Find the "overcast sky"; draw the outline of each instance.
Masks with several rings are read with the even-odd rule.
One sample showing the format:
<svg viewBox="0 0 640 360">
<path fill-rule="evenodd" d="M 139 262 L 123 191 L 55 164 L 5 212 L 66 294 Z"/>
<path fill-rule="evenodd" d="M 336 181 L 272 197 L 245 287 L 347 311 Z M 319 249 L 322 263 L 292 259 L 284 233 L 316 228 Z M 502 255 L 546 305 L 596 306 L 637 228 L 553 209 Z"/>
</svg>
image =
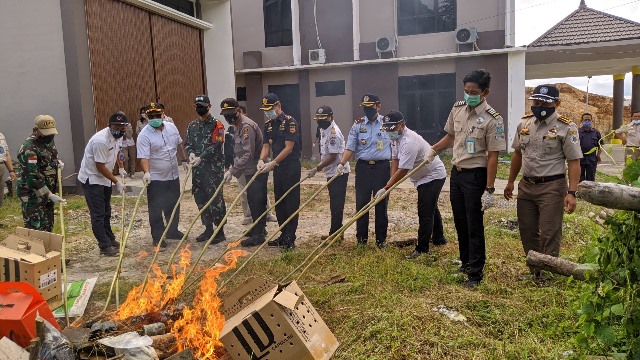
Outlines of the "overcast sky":
<svg viewBox="0 0 640 360">
<path fill-rule="evenodd" d="M 516 45 L 527 45 L 579 7 L 580 0 L 515 0 L 516 6 L 516 29 L 515 39 Z M 640 23 L 640 0 L 585 0 L 588 7 L 638 22 Z M 613 91 L 613 80 L 611 75 L 607 76 L 594 76 L 589 83 L 589 92 L 611 96 Z M 528 87 L 544 83 L 564 82 L 583 90 L 587 88 L 587 77 L 576 77 L 572 78 L 531 80 L 526 82 Z M 629 72 L 625 78 L 625 97 L 631 97 L 631 76 Z"/>
</svg>

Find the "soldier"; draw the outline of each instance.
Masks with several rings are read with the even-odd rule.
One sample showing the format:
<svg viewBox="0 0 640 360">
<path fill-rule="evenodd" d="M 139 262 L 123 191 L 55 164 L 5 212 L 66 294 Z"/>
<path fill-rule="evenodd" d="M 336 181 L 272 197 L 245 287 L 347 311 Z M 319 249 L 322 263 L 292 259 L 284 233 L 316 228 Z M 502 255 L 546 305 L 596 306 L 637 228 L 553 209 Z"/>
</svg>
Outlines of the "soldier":
<svg viewBox="0 0 640 360">
<path fill-rule="evenodd" d="M 277 201 L 294 185 L 300 180 L 301 174 L 301 148 L 300 125 L 297 120 L 283 112 L 278 96 L 272 93 L 268 93 L 263 98 L 261 110 L 263 110 L 268 120 L 265 124 L 264 141 L 257 168 L 263 175 L 274 170 L 274 194 Z M 276 214 L 278 222 L 281 226 L 300 206 L 300 187 L 296 186 L 281 203 L 276 206 Z M 268 246 L 278 246 L 285 250 L 290 250 L 295 247 L 296 233 L 298 222 L 297 214 L 282 230 L 280 237 L 269 242 Z M 270 162 L 265 163 L 272 149 L 274 158 Z"/>
<path fill-rule="evenodd" d="M 195 202 L 200 210 L 211 198 L 223 180 L 224 170 L 224 149 L 225 131 L 223 123 L 213 117 L 210 113 L 211 104 L 208 95 L 198 95 L 195 99 L 195 109 L 199 117 L 190 123 L 187 130 L 187 139 L 184 146 L 189 156 L 189 160 L 193 167 L 192 186 Z M 226 212 L 222 188 L 217 197 L 208 208 L 201 214 L 201 220 L 205 228 L 204 232 L 197 237 L 198 242 L 207 241 L 214 233 L 214 225 L 222 227 L 212 242 L 216 244 L 226 239 L 221 221 Z"/>
<path fill-rule="evenodd" d="M 582 125 L 579 131 L 579 139 L 583 157 L 580 161 L 581 170 L 580 177 L 580 181 L 595 181 L 595 179 L 597 164 L 601 162 L 600 153 L 601 155 L 600 141 L 602 137 L 599 131 L 592 126 L 592 116 L 589 112 L 582 115 Z"/>
<path fill-rule="evenodd" d="M 57 133 L 56 123 L 53 117 L 49 115 L 39 115 L 35 120 L 32 135 L 28 137 L 22 145 L 17 156 L 20 172 L 17 192 L 21 202 L 24 225 L 27 228 L 49 232 L 53 231 L 54 219 L 54 204 L 67 202 L 53 192 L 58 189 L 57 170 L 63 168 L 64 164 L 58 160 L 57 151 L 53 140 Z"/>
<path fill-rule="evenodd" d="M 444 235 L 441 215 L 438 208 L 438 199 L 446 178 L 446 170 L 441 160 L 436 156 L 433 160 L 415 172 L 410 178 L 418 192 L 417 212 L 419 218 L 418 241 L 415 249 L 411 254 L 406 256 L 407 259 L 414 259 L 429 253 L 429 243 L 432 238 L 434 245 L 443 245 L 447 243 Z M 431 147 L 427 141 L 406 126 L 403 114 L 397 111 L 391 111 L 384 117 L 382 130 L 386 132 L 392 141 L 392 159 L 391 168 L 393 174 L 385 186 L 376 193 L 376 198 L 380 197 L 391 187 L 401 179 L 410 171 L 423 162 Z"/>
<path fill-rule="evenodd" d="M 465 100 L 456 102 L 451 110 L 444 129 L 447 133 L 439 142 L 432 146 L 427 158 L 433 160 L 438 152 L 452 146 L 453 152 L 450 186 L 450 198 L 458 239 L 461 264 L 460 270 L 469 276 L 464 286 L 471 288 L 478 286 L 483 278 L 483 270 L 486 259 L 483 217 L 484 210 L 492 206 L 499 150 L 506 150 L 504 123 L 502 117 L 487 103 L 486 98 L 489 94 L 491 77 L 488 71 L 482 69 L 473 71 L 463 79 Z"/>
<path fill-rule="evenodd" d="M 563 210 L 569 214 L 574 212 L 576 205 L 576 191 L 580 175 L 580 159 L 582 155 L 577 126 L 569 119 L 558 114 L 556 107 L 560 105 L 559 90 L 553 85 L 540 85 L 535 88 L 533 95 L 529 98 L 532 102 L 531 110 L 533 114 L 526 114 L 519 123 L 512 146 L 515 150 L 512 159 L 508 183 L 504 190 L 504 197 L 509 200 L 513 197 L 514 182 L 522 167 L 523 177 L 518 186 L 517 205 L 518 224 L 525 255 L 531 250 L 553 256 L 559 255 L 562 232 Z M 531 273 L 539 280 L 545 280 L 540 269 L 530 268 Z M 566 171 L 568 163 L 569 184 L 567 189 Z"/>
<path fill-rule="evenodd" d="M 113 190 L 120 195 L 125 185 L 110 171 L 116 162 L 116 157 L 126 131 L 126 127 L 129 123 L 124 114 L 116 113 L 109 118 L 109 126 L 99 131 L 91 137 L 86 146 L 78 176 L 78 180 L 81 184 L 90 214 L 93 234 L 98 243 L 100 255 L 115 256 L 119 253 L 120 244 L 116 239 L 111 227 L 111 198 Z M 112 184 L 116 184 L 114 190 Z"/>
<path fill-rule="evenodd" d="M 336 123 L 334 121 L 334 116 L 331 107 L 324 105 L 317 109 L 314 118 L 317 122 L 318 129 L 320 129 L 319 144 L 320 152 L 321 156 L 319 164 L 308 172 L 307 177 L 311 178 L 319 171 L 324 171 L 327 181 L 335 175 L 343 155 L 345 148 L 345 140 L 343 135 Z M 329 231 L 329 235 L 339 230 L 342 226 L 344 208 L 347 184 L 350 170 L 349 163 L 346 163 L 342 174 L 338 175 L 328 187 L 331 217 L 331 226 Z M 323 235 L 320 239 L 325 240 L 329 236 Z"/>
<path fill-rule="evenodd" d="M 223 100 L 220 106 L 222 110 L 221 114 L 229 124 L 234 127 L 233 144 L 233 163 L 224 174 L 224 181 L 229 182 L 233 177 L 242 178 L 245 185 L 255 175 L 263 143 L 262 133 L 258 125 L 241 111 L 239 103 L 234 98 L 228 98 Z M 259 174 L 250 185 L 246 192 L 250 214 L 250 218 L 258 219 L 266 210 L 267 198 L 267 186 L 268 174 Z M 249 238 L 245 239 L 241 242 L 241 246 L 255 246 L 264 243 L 266 231 L 266 217 L 263 217 L 252 229 L 249 234 Z"/>
<path fill-rule="evenodd" d="M 630 123 L 616 130 L 616 134 L 623 134 L 625 135 L 623 140 L 626 146 L 628 156 L 629 154 L 634 162 L 640 157 L 640 111 L 636 111 L 632 112 L 631 119 Z"/>
<path fill-rule="evenodd" d="M 367 94 L 362 97 L 360 105 L 364 111 L 364 117 L 355 120 L 350 130 L 344 153 L 337 168 L 338 173 L 343 173 L 347 163 L 354 153 L 357 160 L 355 172 L 356 211 L 362 209 L 371 199 L 379 189 L 386 185 L 390 177 L 391 142 L 386 132 L 381 130 L 383 116 L 379 114 L 381 107 L 380 98 L 373 94 Z M 388 221 L 387 208 L 388 199 L 384 199 L 375 206 L 375 227 L 376 245 L 380 248 L 386 247 Z M 357 219 L 356 239 L 359 245 L 366 245 L 368 238 L 369 213 Z"/>
<path fill-rule="evenodd" d="M 13 183 L 17 178 L 14 169 L 11 157 L 9 152 L 9 148 L 6 142 L 5 136 L 0 132 L 0 162 L 4 163 L 9 173 L 9 177 L 6 183 L 10 194 L 12 193 L 13 189 Z M 4 195 L 4 184 L 5 184 L 2 180 L 4 173 L 4 168 L 0 166 L 0 207 L 3 203 Z"/>
</svg>

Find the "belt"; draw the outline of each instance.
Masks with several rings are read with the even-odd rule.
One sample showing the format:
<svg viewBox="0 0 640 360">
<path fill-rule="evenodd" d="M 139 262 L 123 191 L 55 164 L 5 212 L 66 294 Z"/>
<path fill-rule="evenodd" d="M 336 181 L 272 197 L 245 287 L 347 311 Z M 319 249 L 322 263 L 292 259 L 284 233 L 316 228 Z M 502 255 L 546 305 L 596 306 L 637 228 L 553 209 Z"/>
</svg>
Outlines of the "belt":
<svg viewBox="0 0 640 360">
<path fill-rule="evenodd" d="M 486 167 L 465 168 L 463 168 L 456 165 L 455 168 L 457 171 L 458 172 L 469 172 L 473 171 L 486 170 Z"/>
<path fill-rule="evenodd" d="M 531 177 L 523 176 L 523 180 L 529 183 L 536 184 L 545 183 L 565 178 L 565 174 L 558 174 L 560 175 L 556 175 L 544 177 Z"/>
<path fill-rule="evenodd" d="M 363 163 L 370 165 L 374 165 L 382 163 L 387 163 L 390 161 L 388 160 L 365 160 L 361 159 L 357 161 Z"/>
</svg>

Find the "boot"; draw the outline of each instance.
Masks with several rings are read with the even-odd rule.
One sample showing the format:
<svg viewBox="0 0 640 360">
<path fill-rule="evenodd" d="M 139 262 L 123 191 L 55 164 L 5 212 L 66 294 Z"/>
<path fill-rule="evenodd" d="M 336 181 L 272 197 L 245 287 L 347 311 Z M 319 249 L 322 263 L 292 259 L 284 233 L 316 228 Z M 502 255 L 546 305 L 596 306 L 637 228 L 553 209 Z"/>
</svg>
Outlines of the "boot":
<svg viewBox="0 0 640 360">
<path fill-rule="evenodd" d="M 213 224 L 207 224 L 203 233 L 198 236 L 197 235 L 196 241 L 199 242 L 204 242 L 208 240 L 213 234 L 214 233 L 214 229 Z"/>
<path fill-rule="evenodd" d="M 217 233 L 212 242 L 212 244 L 217 244 L 222 242 L 226 240 L 226 237 L 224 233 L 224 229 L 222 227 L 218 233 Z"/>
<path fill-rule="evenodd" d="M 265 240 L 265 236 L 254 235 L 249 238 L 242 240 L 240 244 L 244 247 L 258 246 L 259 245 L 263 244 Z"/>
</svg>

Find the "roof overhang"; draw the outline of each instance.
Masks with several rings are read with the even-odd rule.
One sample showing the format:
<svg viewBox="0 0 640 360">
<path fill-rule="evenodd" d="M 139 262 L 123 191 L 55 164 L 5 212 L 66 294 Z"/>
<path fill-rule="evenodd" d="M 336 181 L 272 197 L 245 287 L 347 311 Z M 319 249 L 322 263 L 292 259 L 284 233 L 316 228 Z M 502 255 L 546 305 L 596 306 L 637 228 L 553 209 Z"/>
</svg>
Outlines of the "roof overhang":
<svg viewBox="0 0 640 360">
<path fill-rule="evenodd" d="M 640 39 L 562 46 L 530 47 L 526 48 L 526 79 L 560 78 L 567 77 L 588 76 L 622 74 L 630 72 L 633 65 L 640 65 Z"/>
</svg>

